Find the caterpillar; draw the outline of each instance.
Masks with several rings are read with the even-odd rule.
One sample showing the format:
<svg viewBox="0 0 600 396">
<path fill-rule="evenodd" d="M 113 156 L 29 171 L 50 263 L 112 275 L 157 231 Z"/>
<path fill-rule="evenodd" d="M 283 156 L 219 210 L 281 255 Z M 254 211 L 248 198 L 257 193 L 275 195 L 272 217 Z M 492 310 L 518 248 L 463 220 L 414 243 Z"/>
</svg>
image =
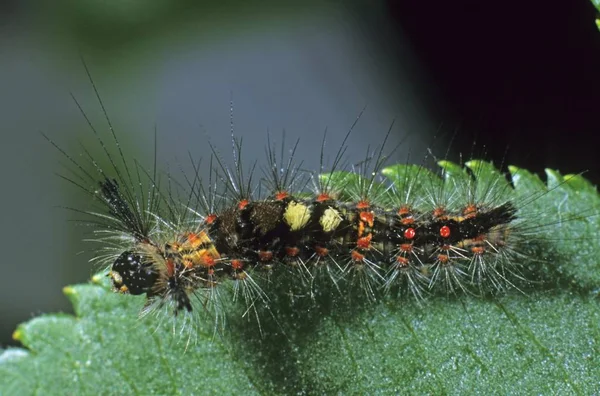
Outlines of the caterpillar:
<svg viewBox="0 0 600 396">
<path fill-rule="evenodd" d="M 94 260 L 105 267 L 114 291 L 126 295 L 145 295 L 145 313 L 166 307 L 173 315 L 188 314 L 198 309 L 197 300 L 204 306 L 215 298 L 223 284 L 234 284 L 234 298 L 242 297 L 250 309 L 259 301 L 268 304 L 269 296 L 260 279 L 283 272 L 291 273 L 294 281 L 311 294 L 313 281 L 324 273 L 334 293 L 342 281 L 355 285 L 367 300 L 376 300 L 379 296 L 406 292 L 420 300 L 430 293 L 483 295 L 515 287 L 525 279 L 517 262 L 528 253 L 523 248 L 544 224 L 522 209 L 546 192 L 539 191 L 520 199 L 515 197 L 510 180 L 486 161 L 472 160 L 460 166 L 441 160 L 441 176 L 419 165 L 386 166 L 388 138 L 375 150 L 368 149 L 364 161 L 348 167 L 343 167 L 346 142 L 359 119 L 359 115 L 343 140 L 331 166 L 326 168 L 322 143 L 320 168 L 306 173 L 293 157 L 299 142 L 291 148 L 289 158 L 277 155 L 275 146 L 268 142 L 266 149 L 268 163 L 262 180 L 255 182 L 255 168 L 246 173 L 241 164 L 242 142 L 233 136 L 233 167 L 228 166 L 215 147 L 208 164 L 209 180 L 200 179 L 201 162 L 192 160 L 194 172 L 179 181 L 172 175 L 161 176 L 156 167 L 151 171 L 136 163 L 132 166 L 122 149 L 94 82 L 89 78 L 108 124 L 109 138 L 104 138 L 90 121 L 75 98 L 76 103 L 98 141 L 108 166 L 102 166 L 97 158 L 83 147 L 80 161 L 46 137 L 72 165 L 72 174 L 63 177 L 88 194 L 98 205 L 98 210 L 84 211 L 96 228 L 94 240 L 101 245 Z"/>
</svg>

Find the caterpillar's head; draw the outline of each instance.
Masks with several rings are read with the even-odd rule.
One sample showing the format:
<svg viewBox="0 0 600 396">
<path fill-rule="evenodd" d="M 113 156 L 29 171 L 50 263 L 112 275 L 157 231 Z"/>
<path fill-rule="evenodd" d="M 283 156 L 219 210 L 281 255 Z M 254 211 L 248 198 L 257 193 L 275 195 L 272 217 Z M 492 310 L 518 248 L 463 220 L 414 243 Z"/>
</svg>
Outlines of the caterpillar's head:
<svg viewBox="0 0 600 396">
<path fill-rule="evenodd" d="M 112 265 L 109 273 L 114 289 L 120 292 L 135 295 L 146 294 L 151 295 L 154 286 L 158 278 L 158 272 L 153 268 L 151 264 L 143 261 L 140 255 L 127 251 L 125 251 L 118 257 Z"/>
</svg>

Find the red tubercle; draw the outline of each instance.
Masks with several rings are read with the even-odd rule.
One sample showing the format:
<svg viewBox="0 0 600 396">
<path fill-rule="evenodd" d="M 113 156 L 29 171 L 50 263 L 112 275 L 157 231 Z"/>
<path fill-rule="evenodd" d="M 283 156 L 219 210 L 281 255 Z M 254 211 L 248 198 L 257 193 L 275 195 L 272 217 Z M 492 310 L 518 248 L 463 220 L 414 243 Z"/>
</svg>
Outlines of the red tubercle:
<svg viewBox="0 0 600 396">
<path fill-rule="evenodd" d="M 358 238 L 357 243 L 357 247 L 363 249 L 369 249 L 371 244 L 372 236 L 372 235 L 370 232 L 368 235 L 364 237 Z"/>
<path fill-rule="evenodd" d="M 445 208 L 440 206 L 440 207 L 435 208 L 432 213 L 434 218 L 443 218 L 447 217 L 447 213 Z"/>
<path fill-rule="evenodd" d="M 271 251 L 266 250 L 262 250 L 258 252 L 258 254 L 260 261 L 264 262 L 268 262 L 272 260 L 273 258 L 273 252 Z"/>
<path fill-rule="evenodd" d="M 447 226 L 442 226 L 439 231 L 440 236 L 443 238 L 447 238 L 451 235 L 451 231 L 449 227 Z"/>
<path fill-rule="evenodd" d="M 170 277 L 174 275 L 175 269 L 174 263 L 172 259 L 167 259 L 166 263 L 167 271 L 168 276 Z"/>
<path fill-rule="evenodd" d="M 415 223 L 415 219 L 411 216 L 410 217 L 406 217 L 401 219 L 400 221 L 402 225 L 410 225 Z"/>
<path fill-rule="evenodd" d="M 242 260 L 236 259 L 232 259 L 231 262 L 231 267 L 235 270 L 239 270 L 243 269 L 244 265 L 244 261 Z"/>
<path fill-rule="evenodd" d="M 300 252 L 300 249 L 294 246 L 290 247 L 286 247 L 285 250 L 287 256 L 289 257 L 293 257 L 297 256 Z"/>
<path fill-rule="evenodd" d="M 403 206 L 398 209 L 397 214 L 400 216 L 405 216 L 410 214 L 411 212 L 411 208 L 407 206 Z"/>
<path fill-rule="evenodd" d="M 202 265 L 205 267 L 213 267 L 216 265 L 216 261 L 214 257 L 213 256 L 209 254 L 206 254 L 202 256 Z"/>
<path fill-rule="evenodd" d="M 356 204 L 356 208 L 359 209 L 366 209 L 370 207 L 370 204 L 368 200 L 361 200 Z"/>
<path fill-rule="evenodd" d="M 332 197 L 327 193 L 322 193 L 318 195 L 315 200 L 318 202 L 323 202 L 327 201 L 332 200 Z"/>
<path fill-rule="evenodd" d="M 329 254 L 329 250 L 327 248 L 320 246 L 316 245 L 314 249 L 316 254 L 321 257 L 324 257 L 328 255 Z"/>
<path fill-rule="evenodd" d="M 369 227 L 373 227 L 374 221 L 374 216 L 373 212 L 369 211 L 363 211 L 359 213 L 359 217 L 361 221 L 367 223 Z"/>
<path fill-rule="evenodd" d="M 285 191 L 280 191 L 275 194 L 275 200 L 276 200 L 280 201 L 285 199 L 289 197 L 289 193 Z"/>
<path fill-rule="evenodd" d="M 416 232 L 414 228 L 407 228 L 404 232 L 403 234 L 405 239 L 411 240 L 415 238 L 416 234 Z"/>
<path fill-rule="evenodd" d="M 463 214 L 465 217 L 466 218 L 472 218 L 477 216 L 478 210 L 477 205 L 473 204 L 468 204 L 463 210 Z"/>
<path fill-rule="evenodd" d="M 409 265 L 410 261 L 409 259 L 403 256 L 397 256 L 396 259 L 396 261 L 400 267 L 406 267 Z"/>
<path fill-rule="evenodd" d="M 471 252 L 476 255 L 481 255 L 485 253 L 485 248 L 480 246 L 475 246 L 471 247 Z"/>
<path fill-rule="evenodd" d="M 406 243 L 404 244 L 400 244 L 399 246 L 399 250 L 403 252 L 408 253 L 413 251 L 413 245 L 410 243 Z"/>
<path fill-rule="evenodd" d="M 247 199 L 242 199 L 244 200 L 240 200 L 237 205 L 239 210 L 243 210 L 249 203 L 249 200 Z"/>
<path fill-rule="evenodd" d="M 191 243 L 189 244 L 194 244 L 194 243 L 199 241 L 200 238 L 199 237 L 197 234 L 191 232 L 187 234 L 187 242 Z"/>
<path fill-rule="evenodd" d="M 205 223 L 211 225 L 209 224 L 213 224 L 217 219 L 217 215 L 215 214 L 209 214 L 205 219 Z"/>
<path fill-rule="evenodd" d="M 351 255 L 352 260 L 354 261 L 361 262 L 364 260 L 365 256 L 356 250 L 352 250 Z"/>
<path fill-rule="evenodd" d="M 449 261 L 449 256 L 445 254 L 439 254 L 437 258 L 438 260 L 441 264 L 447 264 Z"/>
</svg>

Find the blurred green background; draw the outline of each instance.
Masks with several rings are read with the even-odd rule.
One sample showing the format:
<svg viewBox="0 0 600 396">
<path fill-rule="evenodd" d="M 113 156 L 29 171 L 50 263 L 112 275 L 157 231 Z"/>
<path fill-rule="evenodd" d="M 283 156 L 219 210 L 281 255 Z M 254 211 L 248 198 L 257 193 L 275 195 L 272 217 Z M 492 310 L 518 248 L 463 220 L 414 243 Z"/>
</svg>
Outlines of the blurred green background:
<svg viewBox="0 0 600 396">
<path fill-rule="evenodd" d="M 94 271 L 88 262 L 90 246 L 82 241 L 91 229 L 71 221 L 79 217 L 59 206 L 85 208 L 89 204 L 76 194 L 76 189 L 54 174 L 64 172 L 64 158 L 39 134 L 40 130 L 76 156 L 82 153 L 77 143 L 94 141 L 87 125 L 70 96 L 72 91 L 94 124 L 104 134 L 108 129 L 79 57 L 84 56 L 126 152 L 151 167 L 155 126 L 158 131 L 159 169 L 189 169 L 188 150 L 197 158 L 209 156 L 208 139 L 229 159 L 230 97 L 234 100 L 235 134 L 244 138 L 244 153 L 249 162 L 263 164 L 267 130 L 279 144 L 284 127 L 290 144 L 298 137 L 302 138 L 297 155 L 307 169 L 317 169 L 322 132 L 328 128 L 327 156 L 334 155 L 342 138 L 363 107 L 368 106 L 351 139 L 348 158 L 363 158 L 366 146 L 380 143 L 395 118 L 393 144 L 405 137 L 418 162 L 439 125 L 435 92 L 423 77 L 411 51 L 388 16 L 384 2 L 264 1 L 237 1 L 223 2 L 172 0 L 140 1 L 63 0 L 52 2 L 8 2 L 1 5 L 0 30 L 0 104 L 2 200 L 3 213 L 0 240 L 3 254 L 0 281 L 0 345 L 11 343 L 10 335 L 17 324 L 43 312 L 71 311 L 61 290 L 64 285 L 86 281 Z M 396 153 L 398 161 L 405 161 L 406 151 Z"/>
</svg>

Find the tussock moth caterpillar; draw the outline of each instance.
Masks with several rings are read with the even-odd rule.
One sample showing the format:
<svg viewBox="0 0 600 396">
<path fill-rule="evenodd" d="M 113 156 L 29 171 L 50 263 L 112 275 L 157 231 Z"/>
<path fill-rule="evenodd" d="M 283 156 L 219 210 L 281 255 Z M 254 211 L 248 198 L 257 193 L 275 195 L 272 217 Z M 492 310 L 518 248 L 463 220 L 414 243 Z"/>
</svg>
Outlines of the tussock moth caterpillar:
<svg viewBox="0 0 600 396">
<path fill-rule="evenodd" d="M 447 161 L 438 161 L 442 169 L 440 176 L 420 165 L 386 165 L 388 138 L 375 150 L 368 149 L 364 161 L 344 167 L 346 142 L 359 119 L 359 115 L 341 144 L 329 168 L 325 167 L 324 141 L 321 145 L 321 162 L 318 169 L 306 173 L 295 157 L 297 142 L 285 157 L 269 140 L 266 150 L 268 164 L 260 181 L 256 167 L 246 170 L 242 165 L 242 142 L 234 137 L 232 127 L 233 166 L 213 146 L 208 165 L 192 160 L 194 172 L 178 178 L 170 174 L 162 175 L 155 165 L 151 170 L 131 161 L 123 151 L 94 83 L 89 77 L 108 124 L 108 134 L 104 134 L 91 123 L 77 102 L 101 148 L 104 165 L 84 147 L 79 160 L 48 139 L 71 164 L 73 173 L 63 177 L 95 199 L 99 209 L 84 212 L 97 227 L 94 240 L 101 245 L 95 260 L 106 268 L 114 290 L 119 293 L 146 296 L 145 314 L 165 311 L 194 320 L 195 311 L 215 308 L 217 318 L 225 314 L 218 309 L 220 289 L 233 285 L 233 298 L 243 300 L 246 313 L 252 312 L 259 319 L 258 306 L 269 306 L 269 285 L 287 277 L 297 295 L 314 296 L 315 282 L 325 280 L 331 293 L 339 292 L 341 287 L 355 289 L 366 300 L 374 300 L 387 295 L 411 295 L 422 301 L 428 294 L 457 295 L 461 294 L 484 295 L 512 288 L 518 289 L 528 281 L 520 262 L 531 258 L 533 246 L 549 249 L 543 229 L 575 219 L 548 219 L 544 214 L 528 211 L 528 205 L 553 190 L 538 186 L 525 194 L 517 194 L 513 185 L 519 181 L 520 170 L 512 167 L 509 179 L 489 163 L 473 159 L 460 166 Z M 209 166 L 209 179 L 200 180 L 201 166 Z"/>
</svg>

